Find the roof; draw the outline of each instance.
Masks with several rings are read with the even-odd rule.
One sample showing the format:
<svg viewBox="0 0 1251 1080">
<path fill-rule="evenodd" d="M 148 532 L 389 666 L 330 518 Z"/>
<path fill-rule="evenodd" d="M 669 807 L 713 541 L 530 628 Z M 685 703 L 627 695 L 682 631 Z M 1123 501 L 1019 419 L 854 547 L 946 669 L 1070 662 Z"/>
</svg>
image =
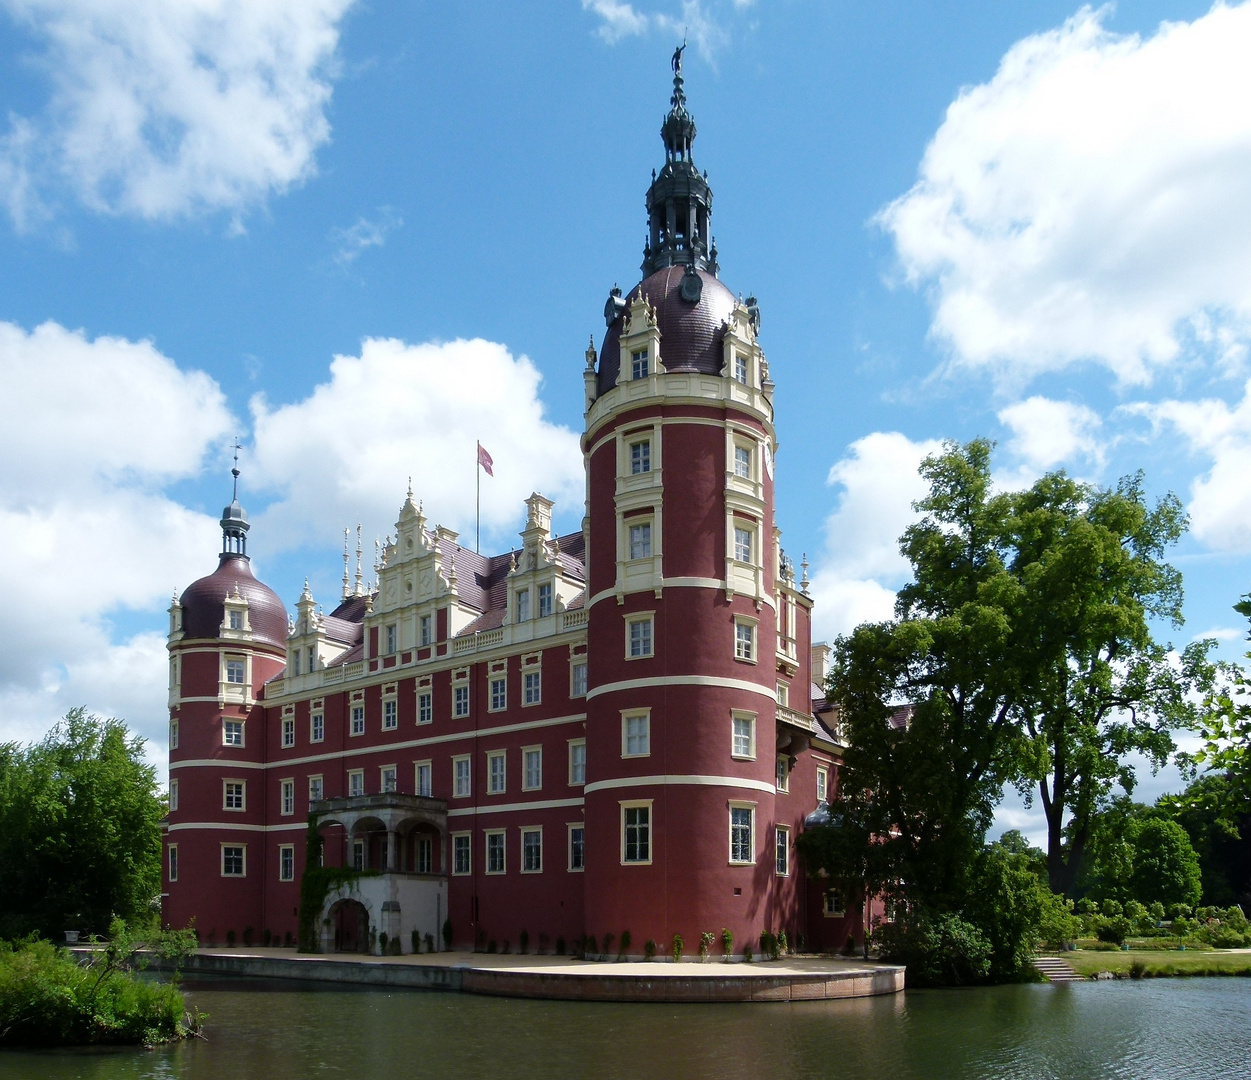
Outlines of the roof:
<svg viewBox="0 0 1251 1080">
<path fill-rule="evenodd" d="M 181 596 L 183 633 L 187 638 L 219 638 L 224 617 L 224 599 L 236 591 L 248 601 L 248 620 L 254 642 L 285 648 L 288 620 L 285 606 L 277 594 L 253 576 L 249 559 L 244 555 L 223 552 L 219 557 L 219 566 L 213 573 L 192 583 Z"/>
</svg>

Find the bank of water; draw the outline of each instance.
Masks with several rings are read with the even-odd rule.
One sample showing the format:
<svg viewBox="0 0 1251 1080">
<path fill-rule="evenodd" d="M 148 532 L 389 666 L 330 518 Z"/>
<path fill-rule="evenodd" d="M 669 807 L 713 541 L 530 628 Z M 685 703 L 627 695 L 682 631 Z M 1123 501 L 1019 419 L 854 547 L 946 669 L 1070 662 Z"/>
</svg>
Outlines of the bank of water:
<svg viewBox="0 0 1251 1080">
<path fill-rule="evenodd" d="M 9 1080 L 352 1080 L 377 1076 L 482 1078 L 724 1080 L 880 1080 L 1131 1078 L 1135 1080 L 1216 1080 L 1251 1076 L 1251 979 L 1213 979 L 1014 986 L 964 990 L 920 991 L 860 1000 L 768 1005 L 625 1005 L 512 1000 L 420 991 L 391 992 L 188 979 L 188 1002 L 211 1014 L 207 1042 L 194 1041 L 151 1051 L 0 1053 L 0 1075 Z"/>
</svg>

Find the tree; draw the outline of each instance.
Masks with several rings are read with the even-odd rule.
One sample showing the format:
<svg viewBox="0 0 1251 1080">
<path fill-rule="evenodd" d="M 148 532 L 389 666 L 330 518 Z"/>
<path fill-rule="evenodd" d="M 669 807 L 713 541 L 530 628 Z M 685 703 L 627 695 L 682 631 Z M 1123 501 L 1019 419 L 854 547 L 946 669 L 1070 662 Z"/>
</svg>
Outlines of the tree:
<svg viewBox="0 0 1251 1080">
<path fill-rule="evenodd" d="M 1133 839 L 1134 849 L 1130 885 L 1130 890 L 1134 899 L 1146 906 L 1158 901 L 1167 908 L 1185 904 L 1193 907 L 1199 904 L 1202 892 L 1200 868 L 1198 858 L 1185 831 L 1177 822 L 1160 817 L 1153 817 L 1141 823 L 1135 831 Z"/>
<path fill-rule="evenodd" d="M 138 924 L 149 922 L 161 882 L 160 821 L 166 811 L 153 768 L 143 760 L 144 740 L 130 735 L 122 720 L 97 718 L 76 707 L 40 742 L 25 748 L 11 743 L 0 748 L 0 937 L 17 937 L 33 931 L 53 938 L 68 928 L 104 933 L 115 915 Z"/>
<path fill-rule="evenodd" d="M 1244 804 L 1241 813 L 1235 809 L 1228 779 L 1222 774 L 1209 774 L 1194 780 L 1183 793 L 1162 797 L 1156 805 L 1185 829 L 1199 860 L 1202 882 L 1202 904 L 1222 907 L 1236 905 L 1251 906 L 1251 805 Z"/>
</svg>

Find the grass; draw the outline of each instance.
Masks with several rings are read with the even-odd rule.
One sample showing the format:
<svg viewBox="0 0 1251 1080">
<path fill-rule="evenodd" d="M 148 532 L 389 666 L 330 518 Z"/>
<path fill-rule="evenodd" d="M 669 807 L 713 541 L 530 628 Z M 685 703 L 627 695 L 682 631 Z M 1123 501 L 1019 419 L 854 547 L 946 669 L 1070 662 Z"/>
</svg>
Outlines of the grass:
<svg viewBox="0 0 1251 1080">
<path fill-rule="evenodd" d="M 1241 952 L 1207 951 L 1166 952 L 1156 949 L 1107 952 L 1101 951 L 1078 950 L 1060 955 L 1079 974 L 1091 976 L 1105 970 L 1123 976 L 1137 972 L 1139 978 L 1236 975 L 1251 976 L 1251 953 Z"/>
</svg>

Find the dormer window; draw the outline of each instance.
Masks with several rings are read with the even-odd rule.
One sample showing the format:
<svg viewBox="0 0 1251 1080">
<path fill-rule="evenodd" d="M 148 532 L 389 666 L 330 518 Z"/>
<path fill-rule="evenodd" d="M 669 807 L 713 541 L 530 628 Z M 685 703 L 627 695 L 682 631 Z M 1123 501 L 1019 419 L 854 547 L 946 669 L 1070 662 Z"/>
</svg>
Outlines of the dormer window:
<svg viewBox="0 0 1251 1080">
<path fill-rule="evenodd" d="M 423 615 L 420 619 L 419 625 L 420 639 L 420 646 L 429 646 L 432 642 L 432 617 L 429 615 Z"/>
<path fill-rule="evenodd" d="M 518 591 L 517 596 L 517 622 L 527 622 L 530 618 L 530 594 L 529 589 L 523 589 Z"/>
<path fill-rule="evenodd" d="M 553 586 L 550 584 L 542 584 L 538 586 L 538 616 L 541 618 L 546 617 L 551 615 L 553 611 Z"/>
<path fill-rule="evenodd" d="M 292 662 L 292 675 L 297 676 L 301 674 L 301 653 L 299 649 L 293 651 Z"/>
<path fill-rule="evenodd" d="M 397 646 L 398 628 L 394 623 L 385 627 L 385 651 L 387 655 L 394 655 L 397 650 Z"/>
<path fill-rule="evenodd" d="M 231 630 L 243 630 L 243 612 L 239 610 L 230 610 L 228 625 Z"/>
<path fill-rule="evenodd" d="M 749 362 L 747 356 L 736 352 L 734 360 L 734 380 L 746 386 L 749 381 Z"/>
<path fill-rule="evenodd" d="M 649 354 L 647 349 L 632 351 L 631 364 L 632 379 L 637 380 L 645 378 L 650 374 Z"/>
</svg>

